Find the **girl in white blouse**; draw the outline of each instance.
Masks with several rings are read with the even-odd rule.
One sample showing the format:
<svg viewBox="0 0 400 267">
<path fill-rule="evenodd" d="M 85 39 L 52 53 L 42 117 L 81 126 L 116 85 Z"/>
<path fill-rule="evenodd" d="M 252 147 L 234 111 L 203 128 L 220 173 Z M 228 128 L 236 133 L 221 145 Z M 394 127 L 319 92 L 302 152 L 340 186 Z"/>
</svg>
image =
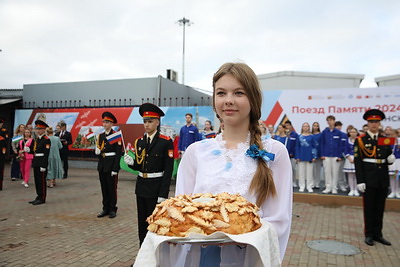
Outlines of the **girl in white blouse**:
<svg viewBox="0 0 400 267">
<path fill-rule="evenodd" d="M 258 83 L 257 77 L 250 67 L 242 63 L 225 63 L 213 76 L 213 106 L 215 111 L 224 122 L 224 131 L 215 138 L 203 140 L 190 145 L 186 151 L 179 166 L 176 187 L 176 195 L 196 193 L 211 193 L 215 194 L 225 192 L 232 194 L 238 193 L 257 205 L 260 209 L 259 213 L 263 224 L 269 224 L 278 235 L 280 254 L 280 260 L 282 260 L 287 246 L 290 231 L 292 210 L 292 174 L 290 161 L 287 150 L 283 144 L 272 139 L 262 139 L 258 121 L 261 116 L 262 93 Z M 213 266 L 219 263 L 223 266 L 244 266 L 245 248 L 234 246 L 222 246 L 222 252 L 218 246 L 209 246 L 202 250 L 200 260 L 200 266 Z M 224 254 L 224 249 L 229 250 L 229 255 Z M 261 235 L 259 238 L 268 238 Z M 223 261 L 229 259 L 229 263 Z"/>
</svg>

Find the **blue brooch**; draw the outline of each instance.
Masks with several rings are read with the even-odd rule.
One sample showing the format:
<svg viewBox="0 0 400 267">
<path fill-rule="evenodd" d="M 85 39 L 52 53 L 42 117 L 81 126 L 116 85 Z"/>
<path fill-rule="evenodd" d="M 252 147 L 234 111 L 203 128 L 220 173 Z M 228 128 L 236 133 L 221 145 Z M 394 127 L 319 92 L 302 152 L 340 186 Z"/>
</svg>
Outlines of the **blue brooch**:
<svg viewBox="0 0 400 267">
<path fill-rule="evenodd" d="M 246 152 L 246 156 L 248 156 L 254 159 L 261 158 L 266 162 L 273 161 L 275 157 L 275 154 L 267 152 L 268 151 L 263 150 L 259 150 L 258 146 L 254 144 L 250 146 L 250 147 Z"/>
</svg>

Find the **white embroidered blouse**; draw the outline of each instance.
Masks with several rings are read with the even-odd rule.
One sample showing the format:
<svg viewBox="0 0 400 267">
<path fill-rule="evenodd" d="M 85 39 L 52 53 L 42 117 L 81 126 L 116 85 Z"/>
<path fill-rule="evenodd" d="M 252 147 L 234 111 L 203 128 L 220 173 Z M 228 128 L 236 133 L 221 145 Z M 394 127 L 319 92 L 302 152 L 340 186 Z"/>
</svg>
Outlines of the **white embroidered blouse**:
<svg viewBox="0 0 400 267">
<path fill-rule="evenodd" d="M 246 142 L 238 145 L 236 149 L 226 149 L 222 134 L 218 134 L 216 138 L 211 139 L 207 139 L 194 143 L 188 147 L 179 165 L 175 195 L 197 193 L 211 193 L 215 194 L 225 192 L 232 194 L 238 193 L 251 202 L 256 203 L 256 196 L 248 191 L 249 187 L 257 167 L 257 161 L 245 154 L 250 145 L 249 141 L 250 133 Z M 275 154 L 275 160 L 267 163 L 272 171 L 275 185 L 277 193 L 275 197 L 268 197 L 265 202 L 261 205 L 259 214 L 262 219 L 267 221 L 272 224 L 278 234 L 281 259 L 283 259 L 289 237 L 291 223 L 292 209 L 292 172 L 291 165 L 287 150 L 283 144 L 272 139 L 262 139 L 265 151 Z"/>
</svg>

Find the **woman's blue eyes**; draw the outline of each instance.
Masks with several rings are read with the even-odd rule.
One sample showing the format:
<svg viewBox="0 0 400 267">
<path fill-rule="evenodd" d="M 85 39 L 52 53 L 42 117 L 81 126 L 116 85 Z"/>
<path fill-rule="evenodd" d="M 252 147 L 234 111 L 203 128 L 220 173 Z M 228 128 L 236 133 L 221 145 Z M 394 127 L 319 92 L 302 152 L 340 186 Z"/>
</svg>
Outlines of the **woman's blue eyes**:
<svg viewBox="0 0 400 267">
<path fill-rule="evenodd" d="M 236 95 L 244 95 L 246 94 L 242 91 L 237 91 L 233 93 Z M 215 94 L 221 96 L 226 94 L 226 92 L 222 91 L 220 91 Z"/>
</svg>

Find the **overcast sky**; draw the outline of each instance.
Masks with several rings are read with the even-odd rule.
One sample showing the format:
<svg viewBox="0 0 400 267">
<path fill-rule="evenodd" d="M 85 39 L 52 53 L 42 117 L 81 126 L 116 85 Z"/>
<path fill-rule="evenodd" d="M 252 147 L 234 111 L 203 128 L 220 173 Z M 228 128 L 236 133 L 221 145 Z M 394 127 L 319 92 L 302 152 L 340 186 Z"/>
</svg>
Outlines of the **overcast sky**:
<svg viewBox="0 0 400 267">
<path fill-rule="evenodd" d="M 183 27 L 176 22 L 186 16 L 193 24 L 186 28 L 185 85 L 211 90 L 212 75 L 220 65 L 228 61 L 240 61 L 249 64 L 257 74 L 262 74 L 281 71 L 303 71 L 360 74 L 366 75 L 361 87 L 374 87 L 376 77 L 400 74 L 400 0 L 338 0 L 332 1 L 310 0 L 158 0 L 0 0 L 0 84 L 0 88 L 22 88 L 24 84 L 100 80 L 166 76 L 166 69 L 172 69 L 178 72 L 178 81 L 182 82 Z"/>
</svg>

